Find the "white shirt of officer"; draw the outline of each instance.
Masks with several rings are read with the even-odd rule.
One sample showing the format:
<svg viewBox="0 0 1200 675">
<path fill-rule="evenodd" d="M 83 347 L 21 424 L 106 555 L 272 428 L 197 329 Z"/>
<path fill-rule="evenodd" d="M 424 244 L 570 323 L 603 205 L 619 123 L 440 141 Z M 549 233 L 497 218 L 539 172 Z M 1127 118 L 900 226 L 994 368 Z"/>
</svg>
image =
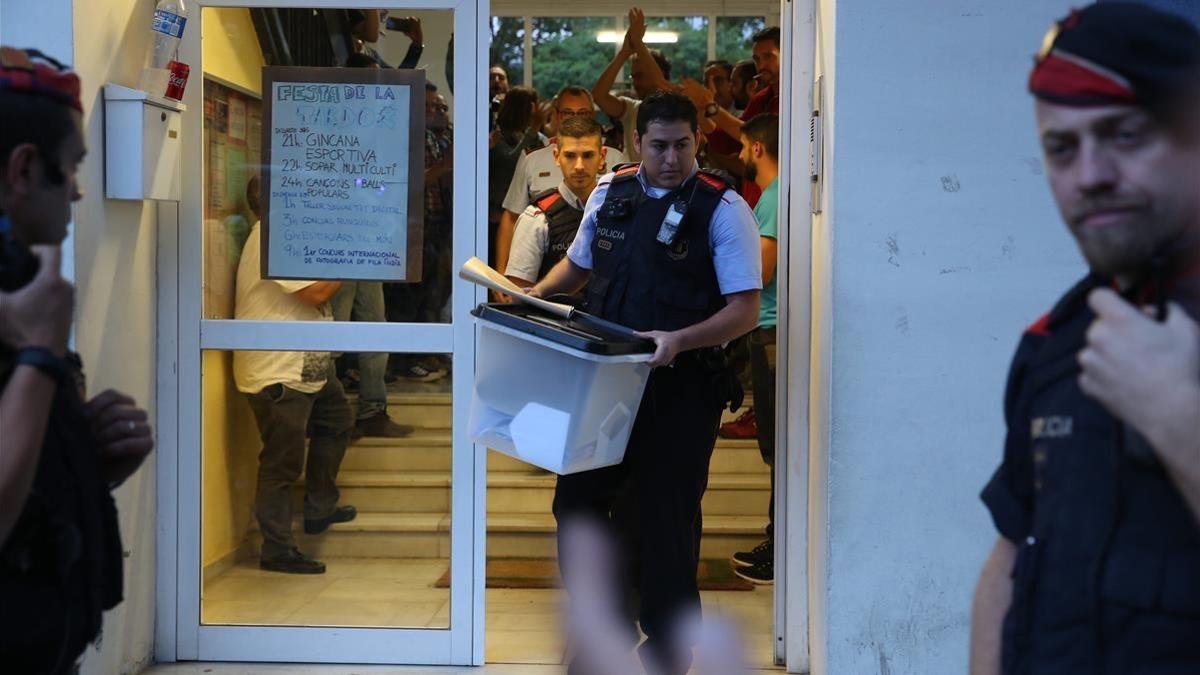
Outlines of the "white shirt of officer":
<svg viewBox="0 0 1200 675">
<path fill-rule="evenodd" d="M 518 160 L 510 186 L 503 202 L 504 209 L 516 214 L 522 214 L 532 201 L 532 197 L 540 193 L 558 186 L 563 177 L 562 172 L 555 159 L 554 154 L 555 143 L 553 139 L 551 143 L 545 147 L 521 156 Z M 601 167 L 599 174 L 610 173 L 613 166 L 626 162 L 626 155 L 616 148 L 605 146 L 605 163 Z"/>
<path fill-rule="evenodd" d="M 713 214 L 709 227 L 709 241 L 720 292 L 726 296 L 736 293 L 762 289 L 761 254 L 757 220 L 745 200 L 733 190 L 727 188 Z M 568 258 L 579 267 L 590 270 L 593 266 L 592 248 L 596 227 L 596 212 L 603 203 L 614 175 L 610 173 L 602 176 L 587 202 L 579 229 L 567 253 Z M 649 197 L 657 199 L 671 192 L 671 188 L 653 187 L 648 184 L 644 166 L 639 168 L 636 177 Z M 698 164 L 693 163 L 688 179 L 699 171 Z"/>
<path fill-rule="evenodd" d="M 535 204 L 530 204 L 519 217 L 516 223 L 508 263 L 503 274 L 533 283 L 539 280 L 543 257 L 548 254 L 550 243 L 549 238 L 550 230 L 547 215 Z M 559 183 L 558 192 L 570 207 L 583 211 L 585 204 L 564 182 Z"/>
</svg>

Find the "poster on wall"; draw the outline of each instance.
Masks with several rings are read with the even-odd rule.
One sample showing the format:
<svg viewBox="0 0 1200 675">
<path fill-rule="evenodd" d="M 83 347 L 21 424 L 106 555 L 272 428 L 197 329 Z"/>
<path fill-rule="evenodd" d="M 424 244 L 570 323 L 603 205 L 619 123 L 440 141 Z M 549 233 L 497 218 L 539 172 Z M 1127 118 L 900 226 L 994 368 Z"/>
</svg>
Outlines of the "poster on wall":
<svg viewBox="0 0 1200 675">
<path fill-rule="evenodd" d="M 409 282 L 421 279 L 424 136 L 424 72 L 413 70 L 284 67 L 263 68 L 262 274 L 264 278 Z"/>
</svg>

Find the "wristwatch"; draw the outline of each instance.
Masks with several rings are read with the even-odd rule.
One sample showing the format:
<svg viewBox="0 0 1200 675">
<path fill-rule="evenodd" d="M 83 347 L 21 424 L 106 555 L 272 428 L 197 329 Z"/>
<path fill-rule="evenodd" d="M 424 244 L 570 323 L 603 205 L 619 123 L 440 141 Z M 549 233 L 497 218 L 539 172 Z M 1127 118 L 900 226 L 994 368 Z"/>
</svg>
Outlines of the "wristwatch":
<svg viewBox="0 0 1200 675">
<path fill-rule="evenodd" d="M 57 382 L 67 381 L 69 374 L 69 370 L 65 361 L 47 348 L 35 346 L 20 348 L 15 355 L 14 366 L 25 365 L 30 365 L 48 375 Z"/>
<path fill-rule="evenodd" d="M 719 112 L 719 105 L 715 102 L 709 102 L 704 108 L 704 116 L 710 118 L 714 116 Z"/>
</svg>

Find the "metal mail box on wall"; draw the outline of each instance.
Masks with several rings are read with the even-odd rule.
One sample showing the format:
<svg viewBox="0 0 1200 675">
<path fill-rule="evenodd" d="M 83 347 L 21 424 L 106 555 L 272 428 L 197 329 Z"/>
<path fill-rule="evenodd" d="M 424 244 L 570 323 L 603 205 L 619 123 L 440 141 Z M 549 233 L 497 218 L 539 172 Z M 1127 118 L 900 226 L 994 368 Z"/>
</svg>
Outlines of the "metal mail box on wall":
<svg viewBox="0 0 1200 675">
<path fill-rule="evenodd" d="M 105 85 L 105 197 L 116 199 L 180 201 L 181 185 L 182 114 L 186 107 L 180 102 L 150 95 L 142 91 L 110 83 Z"/>
</svg>

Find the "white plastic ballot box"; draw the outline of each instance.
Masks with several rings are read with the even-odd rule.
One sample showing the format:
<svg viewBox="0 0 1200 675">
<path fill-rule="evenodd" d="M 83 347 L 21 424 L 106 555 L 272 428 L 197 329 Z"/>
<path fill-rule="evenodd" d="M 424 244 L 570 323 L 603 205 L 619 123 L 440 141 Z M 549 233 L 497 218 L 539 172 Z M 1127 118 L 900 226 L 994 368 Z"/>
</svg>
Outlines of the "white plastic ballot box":
<svg viewBox="0 0 1200 675">
<path fill-rule="evenodd" d="M 480 326 L 475 380 L 468 431 L 472 441 L 560 475 L 620 464 L 646 386 L 654 343 L 642 340 L 633 343 L 519 304 L 482 304 L 472 312 Z"/>
</svg>

